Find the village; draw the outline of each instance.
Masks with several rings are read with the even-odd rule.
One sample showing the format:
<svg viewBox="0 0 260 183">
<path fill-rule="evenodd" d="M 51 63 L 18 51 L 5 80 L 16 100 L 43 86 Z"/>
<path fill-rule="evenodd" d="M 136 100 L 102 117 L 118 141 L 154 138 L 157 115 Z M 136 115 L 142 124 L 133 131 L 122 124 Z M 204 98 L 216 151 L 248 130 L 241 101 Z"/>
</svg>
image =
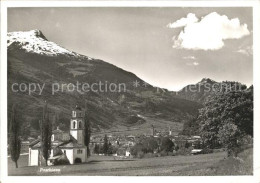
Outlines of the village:
<svg viewBox="0 0 260 183">
<path fill-rule="evenodd" d="M 172 135 L 171 134 L 171 130 L 169 129 L 168 133 L 156 132 L 155 133 L 155 129 L 152 125 L 151 129 L 151 133 L 150 134 L 138 135 L 117 135 L 109 134 L 105 137 L 100 135 L 94 136 L 91 139 L 90 145 L 91 149 L 91 154 L 95 154 L 104 155 L 106 154 L 103 152 L 104 141 L 105 143 L 105 138 L 108 138 L 108 142 L 112 149 L 109 153 L 114 156 L 118 156 L 126 158 L 129 157 L 136 157 L 135 155 L 131 154 L 131 150 L 139 143 L 140 143 L 146 139 L 154 140 L 153 141 L 157 144 L 153 150 L 152 148 L 152 153 L 157 154 L 159 153 L 160 149 L 161 138 L 168 139 L 172 142 L 173 146 L 171 150 L 170 154 L 175 155 L 177 155 L 177 150 L 185 148 L 189 148 L 190 150 L 189 154 L 197 154 L 201 152 L 202 151 L 201 146 L 201 137 L 199 136 Z"/>
<path fill-rule="evenodd" d="M 93 155 L 104 156 L 112 156 L 116 159 L 143 158 L 146 157 L 155 157 L 169 155 L 173 156 L 180 155 L 191 155 L 203 153 L 202 146 L 201 137 L 199 136 L 172 135 L 171 129 L 169 128 L 164 131 L 158 130 L 152 124 L 150 128 L 150 133 L 140 135 L 126 134 L 115 134 L 111 133 L 103 134 L 92 134 L 90 138 L 89 147 L 89 152 L 84 143 L 84 131 L 85 127 L 83 122 L 84 120 L 84 110 L 80 107 L 76 106 L 71 115 L 70 132 L 59 129 L 59 126 L 52 131 L 51 142 L 51 149 L 47 165 L 70 164 L 75 164 L 85 162 L 87 162 L 88 157 Z M 44 159 L 42 156 L 40 135 L 37 139 L 29 137 L 21 142 L 21 154 L 29 154 L 28 162 L 28 166 L 41 166 Z M 149 153 L 149 156 L 145 155 Z"/>
</svg>

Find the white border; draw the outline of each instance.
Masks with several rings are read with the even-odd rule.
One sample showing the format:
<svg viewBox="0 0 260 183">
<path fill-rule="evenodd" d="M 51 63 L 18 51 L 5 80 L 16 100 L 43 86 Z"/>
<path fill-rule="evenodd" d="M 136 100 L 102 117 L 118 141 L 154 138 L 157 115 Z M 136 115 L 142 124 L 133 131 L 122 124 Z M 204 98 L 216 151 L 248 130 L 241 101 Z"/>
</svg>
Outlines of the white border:
<svg viewBox="0 0 260 183">
<path fill-rule="evenodd" d="M 259 167 L 260 159 L 260 141 L 258 133 L 260 128 L 260 113 L 257 111 L 260 111 L 260 81 L 259 83 L 260 75 L 259 71 L 260 67 L 259 51 L 260 31 L 259 25 L 260 21 L 259 13 L 260 9 L 259 7 L 260 1 L 72 1 L 2 1 L 1 6 L 1 61 L 0 66 L 1 72 L 0 81 L 1 97 L 0 101 L 1 110 L 0 114 L 1 124 L 1 155 L 0 180 L 3 182 L 42 182 L 46 183 L 47 181 L 56 182 L 76 182 L 94 181 L 92 182 L 100 181 L 105 182 L 109 181 L 118 182 L 131 183 L 135 181 L 142 181 L 157 182 L 162 181 L 167 182 L 174 181 L 198 183 L 207 182 L 251 182 L 260 182 L 260 165 Z M 49 176 L 45 177 L 39 176 L 8 176 L 7 167 L 7 153 L 6 149 L 7 145 L 7 43 L 6 39 L 7 31 L 7 7 L 253 7 L 253 29 L 254 41 L 253 45 L 254 59 L 254 124 L 254 176 L 225 176 L 197 177 L 193 176 L 187 177 L 183 176 L 159 177 L 117 177 L 83 176 Z"/>
<path fill-rule="evenodd" d="M 2 2 L 5 8 L 6 7 L 252 7 L 258 4 L 259 4 L 257 0 L 239 1 L 209 1 L 211 2 L 203 1 L 165 1 L 167 0 L 159 1 L 161 0 L 155 1 L 148 1 L 150 0 L 140 1 L 136 0 L 130 1 L 125 1 L 121 0 L 123 1 L 4 1 Z"/>
</svg>

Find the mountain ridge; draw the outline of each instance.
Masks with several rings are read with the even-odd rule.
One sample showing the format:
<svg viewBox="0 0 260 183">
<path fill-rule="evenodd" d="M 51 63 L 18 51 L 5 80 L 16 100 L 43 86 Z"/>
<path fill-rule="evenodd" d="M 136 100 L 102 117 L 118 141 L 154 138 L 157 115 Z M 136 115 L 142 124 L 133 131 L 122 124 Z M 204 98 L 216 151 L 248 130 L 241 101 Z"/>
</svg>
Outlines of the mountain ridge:
<svg viewBox="0 0 260 183">
<path fill-rule="evenodd" d="M 38 120 L 41 119 L 42 107 L 46 99 L 52 116 L 58 116 L 56 122 L 61 128 L 65 130 L 69 128 L 69 123 L 70 113 L 74 106 L 78 105 L 83 106 L 87 103 L 88 114 L 92 122 L 92 127 L 94 132 L 103 131 L 108 129 L 113 130 L 135 128 L 137 133 L 148 133 L 151 124 L 160 129 L 168 129 L 169 126 L 177 133 L 181 131 L 182 125 L 189 117 L 195 115 L 201 106 L 201 104 L 176 97 L 170 92 L 150 85 L 144 86 L 143 80 L 139 78 L 133 73 L 120 68 L 104 61 L 85 56 L 66 50 L 57 50 L 57 44 L 43 39 L 45 37 L 41 31 L 32 31 L 23 37 L 21 34 L 8 33 L 9 38 L 8 51 L 8 112 L 10 116 L 11 107 L 14 103 L 18 103 L 20 112 L 23 116 L 23 124 L 28 123 L 31 130 L 39 130 Z M 126 87 L 126 92 L 89 92 L 81 94 L 76 91 L 71 92 L 69 91 L 52 95 L 51 90 L 51 84 L 54 82 L 62 84 L 74 83 L 77 81 L 83 83 L 96 83 L 100 81 L 108 84 L 115 83 L 125 83 Z M 13 83 L 35 83 L 46 84 L 46 87 L 41 96 L 34 94 L 30 95 L 20 92 L 14 92 L 10 89 Z M 134 86 L 135 81 L 139 83 L 138 87 Z M 20 35 L 19 39 L 14 39 L 16 35 Z M 47 48 L 47 54 L 44 53 L 46 50 L 38 48 Z M 32 41 L 29 43 L 25 42 Z M 143 118 L 138 117 L 143 116 Z"/>
<path fill-rule="evenodd" d="M 229 81 L 225 81 L 217 82 L 209 78 L 203 78 L 202 80 L 194 84 L 190 84 L 184 87 L 176 93 L 176 96 L 180 98 L 186 99 L 188 100 L 197 102 L 202 104 L 206 101 L 208 97 L 212 95 L 216 95 L 219 92 L 224 91 L 228 92 L 237 89 L 245 89 L 250 88 L 246 86 L 246 85 L 239 82 Z"/>
</svg>

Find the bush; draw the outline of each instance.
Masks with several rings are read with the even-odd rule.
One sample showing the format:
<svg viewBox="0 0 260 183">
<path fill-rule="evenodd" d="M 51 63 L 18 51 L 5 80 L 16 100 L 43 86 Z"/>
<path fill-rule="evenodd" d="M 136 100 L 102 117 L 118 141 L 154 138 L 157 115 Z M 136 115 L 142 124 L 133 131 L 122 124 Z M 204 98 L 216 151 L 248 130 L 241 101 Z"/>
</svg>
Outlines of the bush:
<svg viewBox="0 0 260 183">
<path fill-rule="evenodd" d="M 143 158 L 144 157 L 144 153 L 141 151 L 140 150 L 137 154 L 137 158 Z"/>
<path fill-rule="evenodd" d="M 70 163 L 66 155 L 67 154 L 63 154 L 57 159 L 58 160 L 54 162 L 54 165 L 66 165 L 70 164 Z"/>
<path fill-rule="evenodd" d="M 53 149 L 53 156 L 56 156 L 64 154 L 63 153 L 60 148 L 57 147 Z"/>
<path fill-rule="evenodd" d="M 174 143 L 168 138 L 164 137 L 163 139 L 162 137 L 161 144 L 161 149 L 164 151 L 169 152 L 173 150 L 174 148 Z"/>
<path fill-rule="evenodd" d="M 144 158 L 150 158 L 157 157 L 157 154 L 149 153 L 145 154 L 144 153 Z"/>
<path fill-rule="evenodd" d="M 201 153 L 202 154 L 208 154 L 213 153 L 213 149 L 206 148 L 202 150 Z"/>
<path fill-rule="evenodd" d="M 169 154 L 167 152 L 163 150 L 164 151 L 162 151 L 159 153 L 161 157 L 167 156 Z"/>
<path fill-rule="evenodd" d="M 138 153 L 142 152 L 143 146 L 143 145 L 139 143 L 137 144 L 136 145 L 132 147 L 130 151 L 133 156 L 137 157 Z"/>
<path fill-rule="evenodd" d="M 188 148 L 179 148 L 177 152 L 176 151 L 176 155 L 190 155 L 191 154 L 191 150 L 194 148 L 190 147 Z"/>
<path fill-rule="evenodd" d="M 173 156 L 173 152 L 168 152 L 168 156 Z"/>
<path fill-rule="evenodd" d="M 177 155 L 177 151 L 175 150 L 173 150 L 172 155 L 172 156 L 176 156 Z"/>
<path fill-rule="evenodd" d="M 221 148 L 222 149 L 213 149 L 213 153 L 222 152 L 225 150 Z"/>
</svg>

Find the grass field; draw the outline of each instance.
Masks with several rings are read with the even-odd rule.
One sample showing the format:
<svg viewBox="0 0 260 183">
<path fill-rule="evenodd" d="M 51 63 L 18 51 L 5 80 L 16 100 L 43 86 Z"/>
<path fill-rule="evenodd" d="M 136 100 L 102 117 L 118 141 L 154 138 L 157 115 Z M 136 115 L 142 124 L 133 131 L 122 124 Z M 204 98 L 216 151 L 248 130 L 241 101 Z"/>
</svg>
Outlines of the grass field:
<svg viewBox="0 0 260 183">
<path fill-rule="evenodd" d="M 245 174 L 250 175 L 252 170 L 252 165 L 247 159 L 246 161 L 237 159 L 225 159 L 227 153 L 223 152 L 217 152 L 219 153 L 207 154 L 203 155 L 185 156 L 172 156 L 151 158 L 141 159 L 132 159 L 116 160 L 110 156 L 94 156 L 90 157 L 87 163 L 82 164 L 61 166 L 41 167 L 28 167 L 27 164 L 28 156 L 21 156 L 18 163 L 20 168 L 16 169 L 14 166 L 14 163 L 8 158 L 9 167 L 8 167 L 9 175 L 29 175 L 33 176 L 38 175 L 74 175 L 78 176 L 85 175 L 96 176 L 94 175 L 105 176 L 110 176 L 114 175 L 125 176 L 146 176 L 150 175 L 159 176 L 165 175 L 166 176 L 172 176 L 193 175 L 197 176 L 208 175 L 227 175 L 227 173 L 231 175 L 238 174 L 236 175 Z M 40 168 L 60 169 L 60 173 L 52 173 L 54 174 L 40 172 Z M 248 162 L 245 167 L 240 161 Z M 229 166 L 237 166 L 232 168 Z M 248 154 L 248 152 L 243 154 Z M 240 167 L 244 167 L 244 169 Z"/>
</svg>

